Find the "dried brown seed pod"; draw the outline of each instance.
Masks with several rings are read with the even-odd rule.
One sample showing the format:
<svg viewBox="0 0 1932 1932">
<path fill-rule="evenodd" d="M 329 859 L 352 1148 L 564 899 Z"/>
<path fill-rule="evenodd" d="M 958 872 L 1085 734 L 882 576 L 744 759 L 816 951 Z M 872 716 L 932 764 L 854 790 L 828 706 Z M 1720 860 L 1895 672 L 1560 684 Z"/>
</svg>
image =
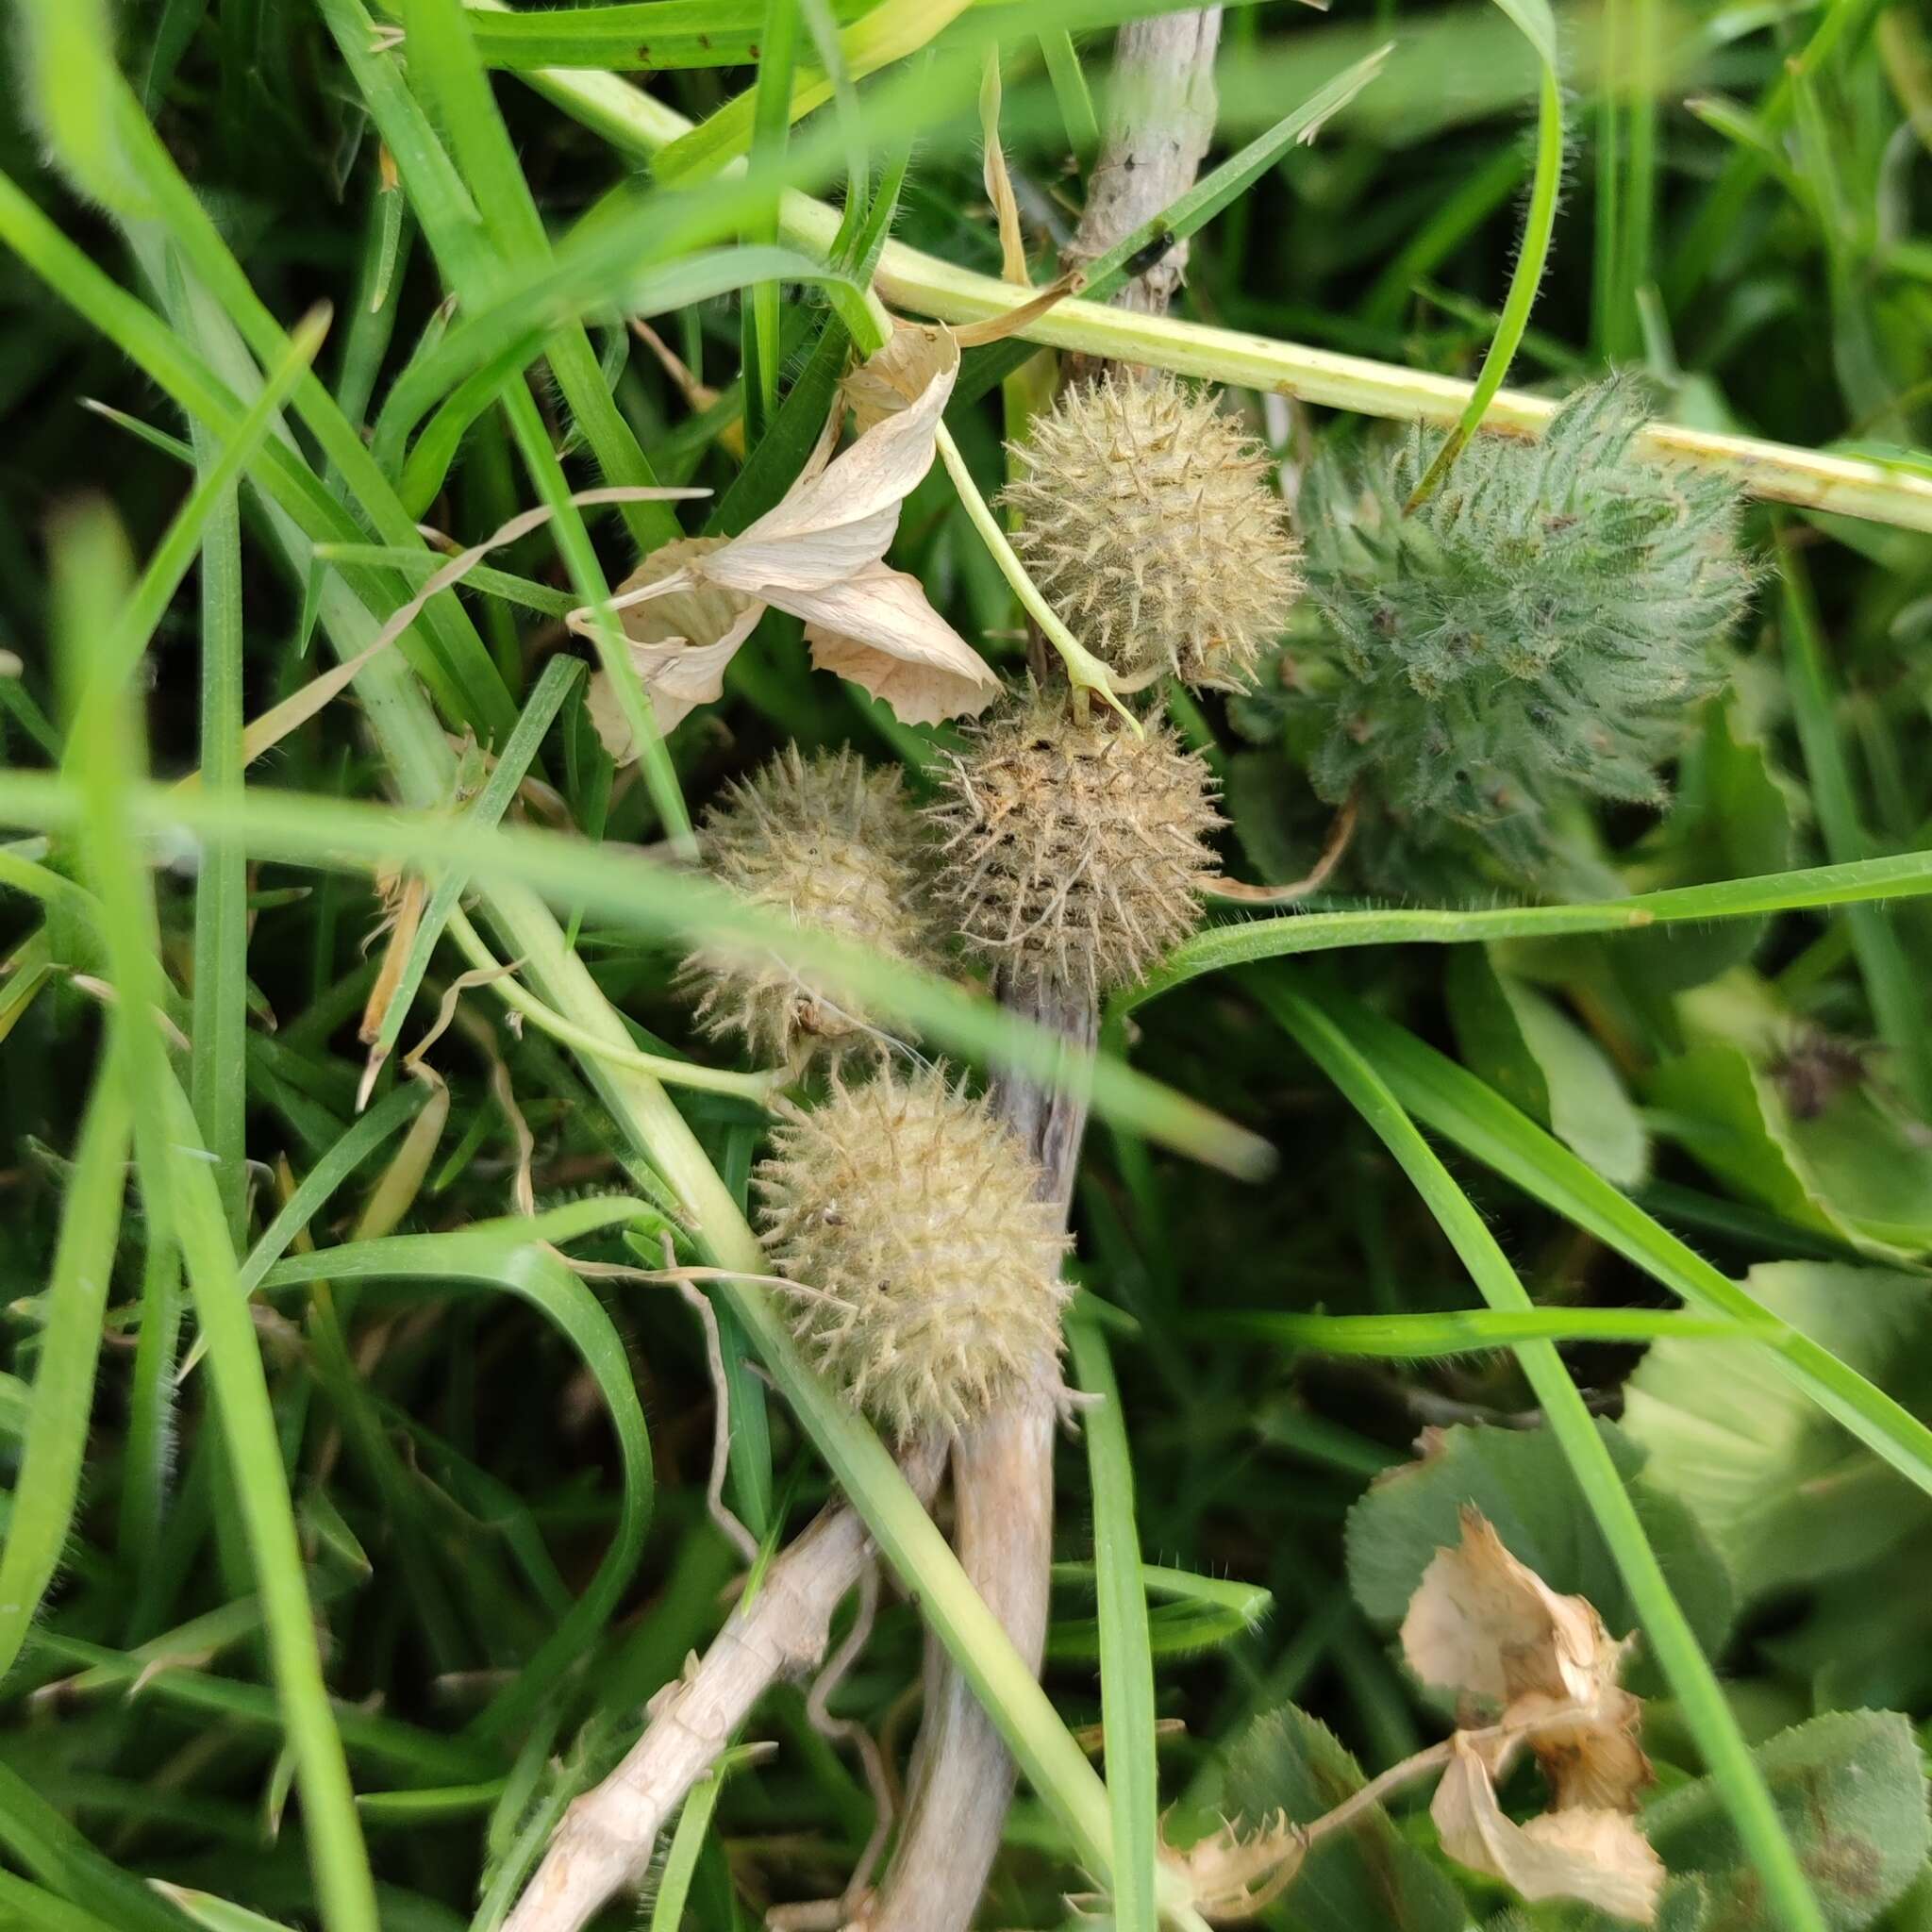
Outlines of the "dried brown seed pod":
<svg viewBox="0 0 1932 1932">
<path fill-rule="evenodd" d="M 1210 771 L 1165 724 L 1150 722 L 1142 738 L 1099 708 L 1080 718 L 1065 697 L 1034 691 L 978 727 L 975 745 L 941 774 L 943 796 L 931 814 L 942 837 L 936 893 L 966 944 L 1017 984 L 1050 980 L 1096 997 L 1136 979 L 1197 924 L 1199 894 L 1217 868 L 1204 839 L 1220 824 Z"/>
<path fill-rule="evenodd" d="M 870 769 L 849 749 L 804 758 L 794 745 L 780 753 L 748 780 L 734 780 L 703 822 L 702 850 L 711 874 L 755 906 L 785 914 L 799 926 L 850 940 L 885 958 L 924 966 L 938 965 L 942 948 L 925 888 L 931 840 L 904 796 L 900 772 L 893 768 Z M 792 968 L 770 955 L 722 944 L 699 949 L 685 961 L 679 983 L 696 997 L 697 1019 L 709 1034 L 739 1034 L 758 1057 L 793 1066 L 823 1053 L 837 1056 L 877 1041 L 877 1030 L 857 1003 L 831 988 L 804 982 Z"/>
<path fill-rule="evenodd" d="M 1066 1243 L 1054 1210 L 1036 1196 L 1037 1172 L 1009 1130 L 936 1067 L 908 1076 L 884 1067 L 874 1078 L 851 1086 L 834 1077 L 828 1097 L 809 1111 L 792 1108 L 774 1132 L 774 1151 L 756 1174 L 765 1243 L 780 1272 L 800 1286 L 788 1309 L 792 1331 L 808 1358 L 881 1426 L 902 1439 L 928 1428 L 958 1429 L 1040 1381 L 1058 1387 L 1060 1308 L 1068 1291 L 1058 1276 Z"/>
<path fill-rule="evenodd" d="M 1018 472 L 1001 497 L 1025 519 L 1012 541 L 1031 574 L 1090 649 L 1124 678 L 1148 677 L 1170 670 L 1191 686 L 1240 690 L 1251 682 L 1258 655 L 1281 631 L 1302 585 L 1287 508 L 1269 484 L 1270 456 L 1218 405 L 1214 391 L 1194 390 L 1168 375 L 1147 386 L 1110 371 L 1104 379 L 1065 391 L 1053 410 L 1033 419 L 1025 441 L 1010 446 Z"/>
</svg>

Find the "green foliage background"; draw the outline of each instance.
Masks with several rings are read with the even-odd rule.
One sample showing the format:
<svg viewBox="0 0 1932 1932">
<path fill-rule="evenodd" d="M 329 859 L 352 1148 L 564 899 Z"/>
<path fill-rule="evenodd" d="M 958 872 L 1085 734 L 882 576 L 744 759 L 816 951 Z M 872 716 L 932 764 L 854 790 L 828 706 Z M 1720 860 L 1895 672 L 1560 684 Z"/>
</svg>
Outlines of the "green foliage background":
<svg viewBox="0 0 1932 1932">
<path fill-rule="evenodd" d="M 1070 230 L 1103 108 L 1113 2 L 652 0 L 524 14 L 415 0 L 19 0 L 0 117 L 0 1923 L 59 1928 L 499 1924 L 551 1826 L 702 1644 L 736 1559 L 708 1524 L 711 1386 L 691 1313 L 659 1289 L 584 1278 L 559 1257 L 654 1266 L 680 1195 L 706 1213 L 687 1257 L 745 1271 L 762 1087 L 694 1040 L 675 969 L 695 933 L 829 956 L 634 858 L 775 747 L 851 744 L 921 783 L 944 730 L 905 725 L 808 663 L 792 619 L 771 614 L 734 664 L 725 699 L 615 773 L 591 730 L 565 612 L 681 530 L 736 531 L 778 499 L 821 429 L 875 272 L 907 307 L 964 316 L 947 267 L 994 275 L 975 112 L 996 47 L 1002 130 L 1039 280 Z M 1058 1924 L 1063 1892 L 1109 1892 L 1120 1924 L 1152 1924 L 1157 1802 L 1199 1829 L 1223 1802 L 1304 1813 L 1441 1733 L 1387 1626 L 1459 1501 L 1641 1635 L 1664 1924 L 1922 1924 L 1932 1902 L 1915 1727 L 1932 1715 L 1932 41 L 1907 1 L 1230 8 L 1205 191 L 1169 218 L 1197 232 L 1177 325 L 1081 343 L 1235 379 L 1292 368 L 1265 397 L 1236 392 L 1294 486 L 1325 440 L 1374 446 L 1354 411 L 1439 421 L 1429 376 L 1480 376 L 1515 422 L 1615 366 L 1641 373 L 1662 419 L 1867 459 L 1858 516 L 1755 502 L 1742 524 L 1764 567 L 1723 688 L 1686 711 L 1661 812 L 1565 796 L 1554 813 L 1575 869 L 1529 891 L 1463 873 L 1348 884 L 1288 914 L 1224 909 L 1114 1007 L 1074 1224 L 1076 1372 L 1108 1418 L 1061 1453 L 1058 1585 L 1042 1695 L 869 1432 L 819 1387 L 754 1287 L 720 1292 L 734 1424 L 729 1497 L 771 1546 L 837 1484 L 855 1499 L 921 1609 L 894 1599 L 838 1705 L 904 1746 L 922 1618 L 973 1660 L 1026 1776 L 986 1924 Z M 782 1751 L 688 1808 L 652 1918 L 723 1929 L 838 1888 L 872 1824 L 850 1763 L 816 1738 L 795 1690 L 762 1707 Z M 1332 817 L 1309 779 L 1311 743 L 1268 691 L 1233 706 L 1171 701 L 1223 780 L 1229 870 L 1262 882 L 1307 872 Z M 1270 1910 L 1276 1924 L 1454 1924 L 1508 1903 L 1438 1859 L 1411 1797 Z M 545 503 L 555 510 L 243 776 L 241 726 L 354 654 L 433 566 L 418 521 L 469 542 Z M 892 560 L 1016 675 L 1023 612 L 939 465 L 908 503 Z M 871 1010 L 963 1058 L 1041 1066 L 1046 1047 L 970 990 L 845 960 Z M 437 879 L 391 1030 L 398 1051 L 359 1112 L 356 1021 L 379 968 L 373 872 L 408 864 Z M 1031 376 L 1011 345 L 971 352 L 948 425 L 982 498 Z M 478 958 L 516 961 L 543 1011 L 511 1025 L 499 990 L 466 993 L 413 1081 L 398 1068 Z M 697 484 L 710 501 L 578 511 L 590 485 Z M 842 29 L 832 101 L 787 130 L 792 84 Z M 706 391 L 688 398 L 625 325 L 645 313 Z M 1282 661 L 1319 664 L 1334 641 L 1305 605 Z M 1110 1708 L 1109 1791 L 1072 1728 Z M 1453 1446 L 1400 1483 L 1374 1485 L 1438 1424 Z M 534 1144 L 538 1220 L 517 1214 L 519 1128 Z"/>
</svg>

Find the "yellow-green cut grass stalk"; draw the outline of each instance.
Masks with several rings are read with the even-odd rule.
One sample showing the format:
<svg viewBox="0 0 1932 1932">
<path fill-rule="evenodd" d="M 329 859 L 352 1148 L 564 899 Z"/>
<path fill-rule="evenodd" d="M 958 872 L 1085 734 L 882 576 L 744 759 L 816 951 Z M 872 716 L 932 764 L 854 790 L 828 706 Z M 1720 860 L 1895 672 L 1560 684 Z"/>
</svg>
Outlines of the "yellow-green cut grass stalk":
<svg viewBox="0 0 1932 1932">
<path fill-rule="evenodd" d="M 1140 315 L 1074 298 L 1062 302 L 1021 325 L 1020 336 L 1044 345 L 1149 366 L 1369 416 L 1452 425 L 1465 413 L 1475 389 L 1469 381 L 1200 323 Z M 1651 456 L 1718 469 L 1753 496 L 1932 532 L 1932 477 L 1912 467 L 1655 422 L 1644 428 L 1637 445 Z M 1007 317 L 1032 299 L 1032 293 L 889 240 L 874 275 L 874 291 L 891 308 L 959 325 Z M 615 146 L 647 159 L 690 130 L 685 118 L 616 75 L 548 68 L 519 76 Z M 840 225 L 837 209 L 793 191 L 780 200 L 780 233 L 793 244 L 824 258 Z M 1491 399 L 1482 420 L 1489 428 L 1535 437 L 1553 420 L 1560 402 L 1502 388 Z M 501 11 L 498 0 L 468 0 L 479 11 Z"/>
</svg>

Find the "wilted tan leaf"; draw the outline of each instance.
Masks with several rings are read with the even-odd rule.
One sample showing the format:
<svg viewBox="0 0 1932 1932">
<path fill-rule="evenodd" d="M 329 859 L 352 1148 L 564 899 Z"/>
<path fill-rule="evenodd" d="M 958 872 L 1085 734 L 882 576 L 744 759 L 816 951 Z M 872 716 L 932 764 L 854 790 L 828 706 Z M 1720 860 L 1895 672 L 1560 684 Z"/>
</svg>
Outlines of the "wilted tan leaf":
<svg viewBox="0 0 1932 1932">
<path fill-rule="evenodd" d="M 1227 1824 L 1218 1832 L 1181 1851 L 1161 1843 L 1160 1860 L 1186 1883 L 1194 1908 L 1209 1922 L 1240 1921 L 1255 1916 L 1286 1890 L 1298 1874 L 1307 1848 L 1304 1834 L 1280 1813 L 1257 1830 L 1243 1838 L 1239 1824 Z"/>
<path fill-rule="evenodd" d="M 635 666 L 650 698 L 659 731 L 669 731 L 694 708 L 722 695 L 724 668 L 755 626 L 764 606 L 723 587 L 697 579 L 687 567 L 722 548 L 724 540 L 700 538 L 676 541 L 651 553 L 618 589 L 613 598 Z M 622 763 L 635 759 L 638 751 L 609 680 L 599 671 L 590 678 L 587 699 L 591 720 L 608 752 Z"/>
<path fill-rule="evenodd" d="M 779 503 L 698 565 L 704 578 L 785 607 L 785 592 L 822 588 L 880 560 L 895 531 L 901 504 L 928 472 L 935 458 L 938 425 L 957 375 L 957 350 L 948 368 L 936 370 L 913 401 L 874 423 L 816 476 L 807 476 Z"/>
<path fill-rule="evenodd" d="M 1557 1808 L 1593 1805 L 1629 1810 L 1653 1772 L 1635 1737 L 1641 1705 L 1618 1684 L 1626 1648 L 1610 1637 L 1594 1607 L 1580 1596 L 1559 1595 L 1509 1552 L 1480 1511 L 1464 1509 L 1460 1545 L 1437 1551 L 1410 1604 L 1400 1633 L 1405 1656 L 1423 1681 L 1500 1708 L 1502 1728 L 1528 1730 L 1532 1749 L 1551 1784 Z"/>
<path fill-rule="evenodd" d="M 1507 1550 L 1487 1520 L 1472 1507 L 1462 1510 L 1460 1545 L 1438 1550 L 1410 1602 L 1400 1634 L 1405 1656 L 1423 1682 L 1502 1707 L 1529 1692 L 1566 1702 L 1592 1705 L 1605 1686 L 1616 1684 L 1623 1648 L 1610 1639 L 1595 1608 L 1581 1597 L 1558 1595 Z"/>
<path fill-rule="evenodd" d="M 932 608 L 916 579 L 881 563 L 813 599 L 822 618 L 805 626 L 814 665 L 850 679 L 884 702 L 907 724 L 930 724 L 980 713 L 1001 693 L 1001 682 L 981 657 Z"/>
<path fill-rule="evenodd" d="M 1430 1810 L 1445 1853 L 1466 1866 L 1502 1880 L 1529 1902 L 1557 1897 L 1576 1899 L 1643 1925 L 1652 1923 L 1666 1874 L 1660 1859 L 1628 1816 L 1620 1811 L 1586 1807 L 1555 1810 L 1519 1824 L 1503 1813 L 1484 1750 L 1465 1732 L 1453 1737 L 1451 1764 L 1438 1787 Z"/>
<path fill-rule="evenodd" d="M 945 325 L 920 325 L 894 318 L 891 339 L 844 377 L 843 391 L 860 434 L 920 399 L 936 380 L 944 382 L 947 400 L 958 373 L 960 351 L 956 334 Z"/>
<path fill-rule="evenodd" d="M 916 579 L 883 563 L 905 498 L 932 467 L 940 419 L 958 370 L 958 348 L 947 331 L 905 328 L 857 375 L 870 421 L 848 451 L 829 458 L 836 422 L 786 498 L 733 539 L 686 540 L 665 546 L 646 559 L 612 598 L 662 729 L 669 730 L 695 707 L 721 695 L 724 668 L 768 605 L 803 620 L 816 665 L 852 678 L 913 724 L 978 713 L 999 693 L 999 681 L 976 652 L 933 609 Z M 602 738 L 616 758 L 636 756 L 613 693 L 593 678 L 590 703 Z M 578 610 L 570 621 L 579 629 L 591 613 Z"/>
</svg>

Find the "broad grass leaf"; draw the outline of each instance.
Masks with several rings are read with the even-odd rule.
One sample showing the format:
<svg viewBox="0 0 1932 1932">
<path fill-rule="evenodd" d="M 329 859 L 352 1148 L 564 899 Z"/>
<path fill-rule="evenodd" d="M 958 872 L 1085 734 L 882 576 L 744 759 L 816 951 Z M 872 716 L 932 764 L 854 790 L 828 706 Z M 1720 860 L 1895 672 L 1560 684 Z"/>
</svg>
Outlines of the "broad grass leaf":
<svg viewBox="0 0 1932 1932">
<path fill-rule="evenodd" d="M 1932 1501 L 1844 1432 L 1752 1343 L 1664 1341 L 1653 1345 L 1625 1386 L 1624 1432 L 1645 1450 L 1644 1481 L 1687 1505 L 1725 1557 L 1744 1599 L 1856 1568 L 1932 1526 Z M 1932 1288 L 1917 1277 L 1852 1265 L 1793 1262 L 1758 1266 L 1745 1279 L 1752 1295 L 1869 1379 L 1924 1413 L 1932 1383 L 1923 1364 L 1932 1333 Z"/>
<path fill-rule="evenodd" d="M 1893 1712 L 1833 1712 L 1777 1735 L 1753 1753 L 1833 1932 L 1859 1932 L 1905 1892 L 1921 1872 L 1932 1843 L 1921 1752 L 1908 1721 Z M 1702 1874 L 1711 1901 L 1704 1932 L 1775 1932 L 1780 1921 L 1766 1905 L 1757 1873 L 1740 1852 L 1723 1797 L 1708 1778 L 1674 1791 L 1647 1810 L 1643 1825 L 1671 1871 Z"/>
<path fill-rule="evenodd" d="M 1549 1128 L 1605 1178 L 1624 1189 L 1641 1185 L 1649 1170 L 1648 1132 L 1607 1056 L 1554 1001 L 1513 976 L 1500 972 L 1482 948 L 1463 948 L 1451 957 L 1447 985 L 1450 1009 L 1464 1060 L 1508 1099 Z"/>
</svg>

